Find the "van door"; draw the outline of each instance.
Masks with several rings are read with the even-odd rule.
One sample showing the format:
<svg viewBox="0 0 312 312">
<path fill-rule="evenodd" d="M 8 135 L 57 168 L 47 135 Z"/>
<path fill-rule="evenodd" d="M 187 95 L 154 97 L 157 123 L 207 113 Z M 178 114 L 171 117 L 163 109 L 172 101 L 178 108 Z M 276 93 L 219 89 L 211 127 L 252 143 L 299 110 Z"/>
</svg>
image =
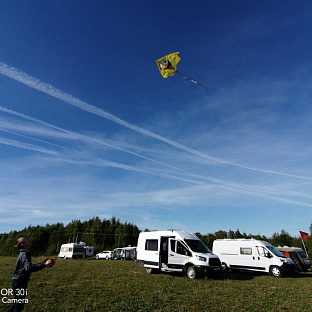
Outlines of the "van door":
<svg viewBox="0 0 312 312">
<path fill-rule="evenodd" d="M 257 270 L 265 272 L 269 272 L 270 267 L 274 259 L 273 255 L 269 252 L 269 250 L 262 246 L 256 246 L 257 256 Z"/>
<path fill-rule="evenodd" d="M 148 239 L 148 237 L 145 241 L 144 248 L 145 249 L 141 251 L 141 260 L 144 260 L 144 265 L 150 267 L 159 269 L 160 265 L 160 255 L 159 251 L 160 247 L 159 245 L 160 241 L 156 238 L 157 239 Z"/>
<path fill-rule="evenodd" d="M 168 265 L 168 269 L 172 270 L 173 271 L 182 271 L 184 267 L 185 264 L 189 262 L 189 258 L 191 255 L 191 253 L 185 244 L 181 241 L 174 239 L 169 239 L 169 244 Z"/>
<path fill-rule="evenodd" d="M 235 268 L 239 268 L 247 270 L 255 270 L 257 266 L 257 263 L 255 251 L 253 246 L 250 246 L 249 244 L 245 246 L 240 245 L 238 252 L 238 266 L 236 265 L 230 265 Z"/>
</svg>

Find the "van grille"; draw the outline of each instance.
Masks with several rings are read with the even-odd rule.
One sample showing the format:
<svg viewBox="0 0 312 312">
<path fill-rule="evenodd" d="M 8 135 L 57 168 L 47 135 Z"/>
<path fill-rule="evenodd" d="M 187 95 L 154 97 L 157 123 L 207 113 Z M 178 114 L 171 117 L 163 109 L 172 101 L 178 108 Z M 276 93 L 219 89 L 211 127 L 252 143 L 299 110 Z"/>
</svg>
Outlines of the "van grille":
<svg viewBox="0 0 312 312">
<path fill-rule="evenodd" d="M 221 266 L 221 262 L 220 262 L 219 258 L 210 258 L 209 261 L 209 266 Z"/>
</svg>

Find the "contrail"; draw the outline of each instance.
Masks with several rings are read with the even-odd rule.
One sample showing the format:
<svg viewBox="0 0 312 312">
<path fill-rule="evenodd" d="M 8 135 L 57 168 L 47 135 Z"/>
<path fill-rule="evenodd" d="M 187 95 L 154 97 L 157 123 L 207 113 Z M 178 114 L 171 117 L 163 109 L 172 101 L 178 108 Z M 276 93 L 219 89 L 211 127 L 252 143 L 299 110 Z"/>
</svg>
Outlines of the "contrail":
<svg viewBox="0 0 312 312">
<path fill-rule="evenodd" d="M 44 148 L 39 147 L 35 145 L 25 143 L 21 143 L 21 142 L 4 138 L 0 137 L 0 144 L 8 145 L 20 148 L 34 151 L 47 154 L 58 155 L 58 153 L 54 151 L 49 150 Z"/>
<path fill-rule="evenodd" d="M 158 161 L 142 155 L 113 145 L 92 137 L 80 134 L 54 125 L 43 121 L 38 119 L 18 112 L 8 109 L 4 107 L 0 106 L 0 111 L 28 120 L 48 127 L 54 129 L 73 135 L 79 138 L 97 143 L 101 144 L 120 151 L 133 155 L 152 162 L 178 171 L 194 176 L 199 177 L 198 175 L 192 173 L 176 167 Z"/>
<path fill-rule="evenodd" d="M 312 180 L 312 178 L 308 177 L 284 173 L 270 170 L 266 170 L 243 165 L 238 164 L 209 155 L 193 149 L 174 141 L 159 135 L 143 128 L 127 122 L 99 108 L 89 104 L 71 95 L 60 90 L 49 84 L 47 84 L 21 71 L 2 62 L 0 62 L 0 73 L 6 76 L 30 87 L 74 106 L 88 112 L 111 121 L 132 130 L 150 137 L 175 147 L 186 152 L 188 152 L 202 158 L 226 165 L 233 166 L 248 170 L 271 174 L 279 175 L 308 180 Z"/>
<path fill-rule="evenodd" d="M 75 164 L 84 165 L 95 165 L 99 166 L 112 167 L 121 169 L 131 171 L 167 178 L 174 179 L 190 183 L 197 184 L 202 184 L 202 182 L 197 181 L 168 174 L 158 173 L 153 172 L 131 166 L 124 164 L 114 162 L 101 158 L 82 152 L 59 145 L 41 140 L 27 136 L 11 131 L 0 128 L 0 130 L 20 136 L 26 138 L 38 141 L 39 142 L 64 149 L 82 155 L 94 160 L 92 161 L 85 161 L 68 159 L 60 158 L 54 158 L 54 160 Z M 59 153 L 35 145 L 24 143 L 18 141 L 2 138 L 0 136 L 0 144 L 8 145 L 20 148 L 48 154 L 56 155 L 60 155 Z"/>
<path fill-rule="evenodd" d="M 159 164 L 178 171 L 193 177 L 200 178 L 218 184 L 232 185 L 231 183 L 218 179 L 195 174 L 177 167 L 166 164 L 147 157 L 141 155 L 112 145 L 97 139 L 64 129 L 54 125 L 24 114 L 8 109 L 4 107 L 0 106 L 0 111 L 31 121 L 66 133 L 76 136 L 80 138 L 85 139 L 99 143 L 110 147 L 142 158 L 149 161 Z M 43 143 L 56 146 L 61 147 L 65 149 L 73 151 L 74 150 L 44 141 L 23 135 L 17 133 L 12 131 L 1 129 L 4 131 L 12 133 L 17 135 L 26 137 Z M 74 151 L 76 152 L 82 154 L 86 156 L 92 156 L 82 152 Z"/>
<path fill-rule="evenodd" d="M 88 154 L 55 144 L 40 140 L 13 132 L 5 130 L 0 128 L 0 130 L 38 141 L 43 143 L 58 147 L 86 156 L 92 160 L 77 160 L 60 157 L 59 153 L 31 144 L 23 143 L 13 140 L 6 139 L 0 137 L 0 144 L 8 145 L 37 152 L 58 156 L 58 157 L 44 159 L 56 161 L 77 165 L 90 165 L 104 167 L 110 167 L 119 168 L 119 169 L 157 176 L 165 178 L 174 179 L 193 184 L 201 185 L 203 186 L 208 184 L 198 181 L 184 178 L 173 175 L 152 172 L 124 164 L 113 162 Z M 249 189 L 244 185 L 232 183 L 217 179 L 209 178 L 190 173 L 191 176 L 206 179 L 217 184 L 222 188 L 226 190 L 233 191 L 237 193 L 270 199 L 276 201 L 284 202 L 290 204 L 296 204 L 298 205 L 312 207 L 312 205 L 307 203 L 286 199 L 279 197 L 265 194 L 266 192 Z"/>
<path fill-rule="evenodd" d="M 309 204 L 304 203 L 281 198 L 275 195 L 286 195 L 307 198 L 311 198 L 311 195 L 289 191 L 279 191 L 268 189 L 237 183 L 227 181 L 210 177 L 195 174 L 173 166 L 167 165 L 172 168 L 191 177 L 206 180 L 216 184 L 223 189 L 233 191 L 242 194 L 247 194 L 283 202 L 309 206 Z M 41 140 L 12 131 L 4 129 L 0 127 L 0 130 L 6 132 L 39 142 L 70 151 L 88 158 L 93 159 L 93 161 L 69 160 L 68 159 L 54 158 L 54 160 L 80 165 L 93 165 L 111 167 L 138 172 L 151 175 L 159 176 L 164 178 L 177 179 L 185 182 L 199 184 L 206 184 L 198 181 L 188 179 L 169 174 L 155 173 L 127 165 L 109 161 L 84 152 L 82 152 L 56 144 Z M 17 147 L 26 148 L 22 143 L 15 141 L 6 141 L 5 144 L 12 145 Z M 31 144 L 31 150 L 43 152 L 37 147 Z M 274 195 L 267 195 L 267 193 L 272 194 Z M 28 145 L 26 149 L 30 149 Z"/>
</svg>

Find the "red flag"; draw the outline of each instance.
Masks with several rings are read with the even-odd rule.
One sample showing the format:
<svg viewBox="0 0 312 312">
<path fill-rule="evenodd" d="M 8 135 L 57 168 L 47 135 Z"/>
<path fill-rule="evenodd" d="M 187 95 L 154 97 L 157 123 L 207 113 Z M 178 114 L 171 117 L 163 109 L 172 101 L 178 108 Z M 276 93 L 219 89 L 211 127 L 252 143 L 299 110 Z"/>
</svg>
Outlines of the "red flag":
<svg viewBox="0 0 312 312">
<path fill-rule="evenodd" d="M 304 240 L 308 240 L 309 239 L 308 235 L 309 237 L 309 233 L 304 233 L 306 232 L 299 231 L 302 239 Z"/>
</svg>

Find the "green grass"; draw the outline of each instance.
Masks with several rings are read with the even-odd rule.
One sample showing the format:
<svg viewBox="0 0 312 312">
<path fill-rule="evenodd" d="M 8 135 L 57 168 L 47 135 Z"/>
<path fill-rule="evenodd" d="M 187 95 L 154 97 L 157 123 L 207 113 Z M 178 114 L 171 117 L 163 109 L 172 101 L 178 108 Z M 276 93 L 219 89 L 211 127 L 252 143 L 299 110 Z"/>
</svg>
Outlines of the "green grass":
<svg viewBox="0 0 312 312">
<path fill-rule="evenodd" d="M 159 274 L 153 275 L 147 274 L 143 268 L 137 266 L 134 262 L 95 260 L 68 260 L 58 259 L 54 267 L 32 274 L 28 290 L 28 297 L 29 302 L 26 306 L 25 311 L 47 312 L 66 311 L 131 311 L 135 312 L 160 311 L 216 311 L 229 312 L 250 311 L 254 312 L 269 311 L 294 311 L 307 312 L 312 310 L 312 273 L 301 274 L 296 278 L 276 278 L 265 275 L 240 273 L 228 273 L 218 280 L 211 279 L 191 280 L 178 275 L 166 274 Z M 0 289 L 11 287 L 11 275 L 14 270 L 15 258 L 7 257 L 0 257 Z M 42 261 L 44 257 L 33 258 L 33 263 Z M 1 310 L 5 311 L 7 305 L 1 303 Z"/>
</svg>

